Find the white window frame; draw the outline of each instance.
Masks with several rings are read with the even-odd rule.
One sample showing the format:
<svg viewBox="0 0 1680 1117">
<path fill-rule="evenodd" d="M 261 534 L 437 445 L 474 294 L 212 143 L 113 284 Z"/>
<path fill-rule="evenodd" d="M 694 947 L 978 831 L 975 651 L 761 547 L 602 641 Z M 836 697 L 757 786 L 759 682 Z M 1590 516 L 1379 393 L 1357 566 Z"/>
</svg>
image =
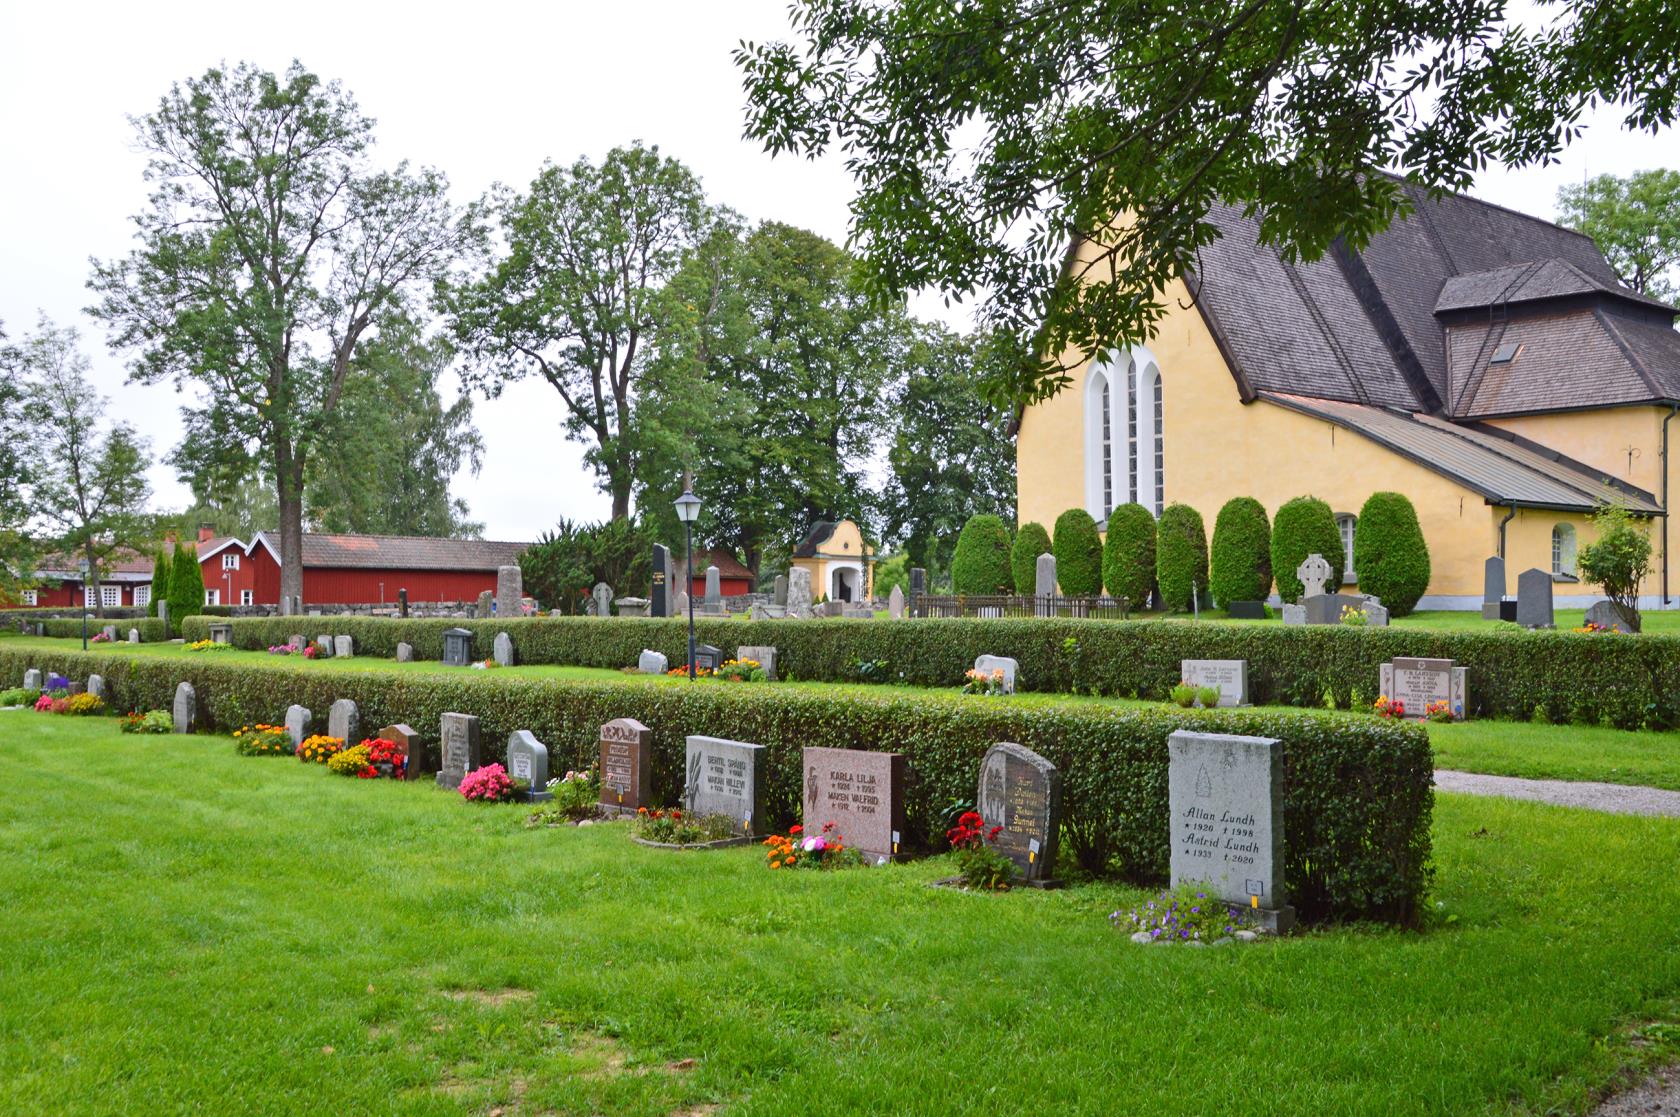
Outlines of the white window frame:
<svg viewBox="0 0 1680 1117">
<path fill-rule="evenodd" d="M 225 553 L 221 556 L 222 560 L 222 570 L 227 571 L 237 571 L 240 567 L 240 555 L 237 553 Z"/>
<path fill-rule="evenodd" d="M 1356 537 L 1358 517 L 1351 513 L 1337 513 L 1334 518 L 1344 547 L 1344 562 L 1342 576 L 1344 582 L 1355 582 L 1357 577 L 1354 563 L 1354 541 Z"/>
<path fill-rule="evenodd" d="M 122 590 L 120 584 L 104 583 L 100 586 L 101 608 L 114 608 L 121 607 L 122 601 Z"/>
<path fill-rule="evenodd" d="M 93 589 L 91 585 L 84 583 L 84 608 L 93 608 L 95 604 Z"/>
<path fill-rule="evenodd" d="M 205 592 L 206 594 L 206 605 L 218 606 L 221 604 L 220 599 L 220 592 L 219 588 L 207 588 Z"/>
<path fill-rule="evenodd" d="M 21 591 L 21 599 L 24 605 L 31 607 L 38 607 L 39 599 L 39 595 L 37 590 L 31 589 Z"/>
<path fill-rule="evenodd" d="M 1158 517 L 1164 505 L 1164 408 L 1159 432 L 1155 417 L 1164 397 L 1164 378 L 1159 361 L 1146 347 L 1112 351 L 1091 365 L 1085 385 L 1085 476 L 1086 508 L 1098 522 L 1105 522 L 1115 506 L 1131 502 L 1143 503 Z"/>
<path fill-rule="evenodd" d="M 137 607 L 148 607 L 150 603 L 151 588 L 150 584 L 142 584 L 136 586 L 133 592 L 133 604 Z"/>
<path fill-rule="evenodd" d="M 1562 522 L 1553 525 L 1551 533 L 1551 572 L 1554 578 L 1574 580 L 1578 577 L 1578 536 L 1573 524 Z"/>
<path fill-rule="evenodd" d="M 250 589 L 244 589 L 240 591 L 240 605 L 245 606 L 249 606 L 254 604 L 254 591 Z"/>
</svg>

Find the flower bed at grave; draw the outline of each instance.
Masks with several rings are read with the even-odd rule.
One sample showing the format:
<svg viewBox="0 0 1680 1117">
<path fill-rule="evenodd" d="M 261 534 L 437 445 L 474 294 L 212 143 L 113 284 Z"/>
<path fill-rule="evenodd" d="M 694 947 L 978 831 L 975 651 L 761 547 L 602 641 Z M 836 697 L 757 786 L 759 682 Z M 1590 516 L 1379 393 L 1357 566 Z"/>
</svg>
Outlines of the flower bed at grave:
<svg viewBox="0 0 1680 1117">
<path fill-rule="evenodd" d="M 301 762 L 325 764 L 335 755 L 344 749 L 345 743 L 342 739 L 320 734 L 315 734 L 303 739 L 296 748 L 296 755 Z"/>
<path fill-rule="evenodd" d="M 244 726 L 233 734 L 236 754 L 248 756 L 284 756 L 294 754 L 294 748 L 284 727 L 264 724 Z"/>
<path fill-rule="evenodd" d="M 632 820 L 632 837 L 645 844 L 666 847 L 697 848 L 741 844 L 750 839 L 735 829 L 735 820 L 721 815 L 696 816 L 675 808 L 667 809 L 641 807 Z"/>
<path fill-rule="evenodd" d="M 480 715 L 487 762 L 503 760 L 507 735 L 526 728 L 551 745 L 554 767 L 583 768 L 598 756 L 600 724 L 631 716 L 653 729 L 655 793 L 670 802 L 680 798 L 688 733 L 762 743 L 767 827 L 799 820 L 802 748 L 810 744 L 903 752 L 907 760 L 907 843 L 927 846 L 939 835 L 945 805 L 972 798 L 982 756 L 996 741 L 1016 741 L 1038 752 L 1062 769 L 1067 854 L 1087 868 L 1150 883 L 1168 877 L 1167 736 L 1178 728 L 1270 736 L 1284 743 L 1285 875 L 1302 918 L 1368 918 L 1405 922 L 1415 917 L 1428 890 L 1433 763 L 1427 735 L 1419 725 L 1274 708 L 1237 711 L 972 701 L 952 693 L 869 692 L 750 686 L 672 687 L 629 681 L 554 681 L 505 672 L 299 671 L 266 659 L 231 662 L 214 657 L 154 657 L 107 653 L 12 651 L 0 646 L 0 685 L 17 684 L 27 667 L 104 675 L 110 702 L 123 709 L 169 708 L 181 680 L 194 685 L 203 730 L 277 720 L 290 702 L 321 711 L 342 697 L 358 703 L 364 723 L 435 725 L 448 710 Z M 1638 644 L 1599 639 L 1601 646 Z"/>
<path fill-rule="evenodd" d="M 1435 630 L 1337 625 L 1291 626 L 1215 622 L 1022 619 L 855 620 L 835 618 L 818 623 L 704 619 L 697 622 L 698 639 L 721 647 L 776 646 L 779 676 L 807 681 L 866 681 L 857 665 L 890 662 L 893 670 L 879 680 L 942 688 L 964 675 L 981 653 L 1008 656 L 1019 661 L 1018 689 L 1164 699 L 1180 680 L 1182 659 L 1248 659 L 1251 700 L 1259 705 L 1366 707 L 1378 696 L 1379 667 L 1397 656 L 1452 659 L 1468 669 L 1470 716 L 1529 719 L 1538 707 L 1554 722 L 1606 723 L 1622 728 L 1669 728 L 1680 725 L 1680 636 L 1644 635 L 1618 640 L 1565 632 Z M 499 631 L 509 632 L 521 664 L 555 664 L 620 669 L 646 649 L 663 652 L 673 664 L 686 659 L 687 625 L 675 619 L 617 618 L 608 626 L 591 618 L 413 619 L 346 617 L 333 622 L 354 638 L 359 655 L 393 657 L 399 640 L 412 644 L 416 660 L 441 660 L 443 631 L 466 627 L 486 646 Z M 236 646 L 259 651 L 288 638 L 296 618 L 243 618 L 231 621 Z M 197 616 L 182 623 L 190 639 L 207 635 L 208 620 Z"/>
</svg>

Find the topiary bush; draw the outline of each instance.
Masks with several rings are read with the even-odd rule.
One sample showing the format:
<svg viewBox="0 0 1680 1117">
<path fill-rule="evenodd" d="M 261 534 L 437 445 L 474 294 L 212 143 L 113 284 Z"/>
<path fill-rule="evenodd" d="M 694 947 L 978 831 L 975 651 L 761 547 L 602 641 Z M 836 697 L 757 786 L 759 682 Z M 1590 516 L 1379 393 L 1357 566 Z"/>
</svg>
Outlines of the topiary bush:
<svg viewBox="0 0 1680 1117">
<path fill-rule="evenodd" d="M 1338 579 L 1346 564 L 1341 535 L 1332 510 L 1326 502 L 1310 496 L 1301 496 L 1288 501 L 1280 507 L 1273 521 L 1271 540 L 1271 566 L 1280 597 L 1286 602 L 1297 603 L 1305 589 L 1296 574 L 1299 565 L 1312 553 L 1321 554 L 1330 565 L 1333 580 Z"/>
<path fill-rule="evenodd" d="M 171 564 L 169 601 L 171 626 L 178 632 L 186 619 L 201 614 L 204 608 L 206 595 L 201 568 L 194 551 L 189 550 L 184 544 L 178 543 Z"/>
<path fill-rule="evenodd" d="M 1154 516 L 1143 505 L 1133 502 L 1117 506 L 1110 515 L 1102 553 L 1103 581 L 1110 595 L 1127 598 L 1134 609 L 1144 609 L 1148 605 L 1156 577 L 1156 525 Z"/>
<path fill-rule="evenodd" d="M 1051 536 L 1042 525 L 1036 522 L 1028 522 L 1019 528 L 1012 549 L 1011 556 L 1015 593 L 1023 595 L 1036 594 L 1037 561 L 1040 555 L 1052 552 Z"/>
<path fill-rule="evenodd" d="M 1204 524 L 1199 512 L 1189 505 L 1174 503 L 1164 508 L 1157 525 L 1156 578 L 1165 607 L 1170 610 L 1189 611 L 1194 607 L 1196 595 L 1207 589 L 1209 559 Z"/>
<path fill-rule="evenodd" d="M 1103 555 L 1102 540 L 1093 518 L 1082 509 L 1068 509 L 1057 518 L 1054 530 L 1054 552 L 1057 562 L 1057 578 L 1063 593 L 1068 596 L 1094 596 L 1101 593 L 1103 586 Z"/>
<path fill-rule="evenodd" d="M 1210 557 L 1209 587 L 1216 602 L 1223 608 L 1236 601 L 1264 601 L 1269 595 L 1272 583 L 1271 528 L 1264 506 L 1253 497 L 1237 497 L 1226 502 L 1216 517 Z"/>
<path fill-rule="evenodd" d="M 166 548 L 160 547 L 154 559 L 154 568 L 150 590 L 150 596 L 146 610 L 146 616 L 154 618 L 158 617 L 158 603 L 168 599 L 171 585 L 172 565 L 169 552 Z"/>
<path fill-rule="evenodd" d="M 959 535 L 952 562 L 952 577 L 954 592 L 958 594 L 1007 594 L 1012 592 L 1014 582 L 1009 531 L 1003 520 L 996 515 L 978 514 L 969 519 Z"/>
<path fill-rule="evenodd" d="M 1394 492 L 1377 492 L 1367 499 L 1361 509 L 1355 530 L 1353 563 L 1360 591 L 1378 596 L 1393 617 L 1410 614 L 1427 589 L 1431 574 L 1431 565 L 1427 545 L 1413 505 L 1405 495 Z"/>
</svg>

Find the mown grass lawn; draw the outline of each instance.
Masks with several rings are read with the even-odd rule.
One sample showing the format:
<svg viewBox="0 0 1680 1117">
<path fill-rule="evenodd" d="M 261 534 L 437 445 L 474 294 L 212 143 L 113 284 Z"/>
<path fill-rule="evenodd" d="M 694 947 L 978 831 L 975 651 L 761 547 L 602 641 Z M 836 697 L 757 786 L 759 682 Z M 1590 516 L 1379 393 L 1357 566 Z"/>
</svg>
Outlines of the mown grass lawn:
<svg viewBox="0 0 1680 1117">
<path fill-rule="evenodd" d="M 835 1114 L 1580 1112 L 1621 1066 L 1667 1052 L 1675 1027 L 1649 1028 L 1639 1048 L 1632 1031 L 1680 1008 L 1680 890 L 1673 885 L 1680 821 L 1605 816 L 1521 803 L 1439 796 L 1435 831 L 1441 923 L 1424 933 L 1342 928 L 1275 943 L 1206 949 L 1134 947 L 1107 926 L 1107 912 L 1142 895 L 1118 884 L 978 897 L 925 887 L 948 870 L 937 860 L 842 874 L 769 873 L 753 849 L 674 855 L 631 845 L 621 826 L 526 830 L 519 807 L 473 807 L 430 786 L 345 780 L 290 760 L 236 758 L 226 737 L 121 737 L 110 719 L 79 720 L 0 712 L 0 880 L 6 915 L 0 963 L 0 1113 L 419 1113 Z"/>
</svg>

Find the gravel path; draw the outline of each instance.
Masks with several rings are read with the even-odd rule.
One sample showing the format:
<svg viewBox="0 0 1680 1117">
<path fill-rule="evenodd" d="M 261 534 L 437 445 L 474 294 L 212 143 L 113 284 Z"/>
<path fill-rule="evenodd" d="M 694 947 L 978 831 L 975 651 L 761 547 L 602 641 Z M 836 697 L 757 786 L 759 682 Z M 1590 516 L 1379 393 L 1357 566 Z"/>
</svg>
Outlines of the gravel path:
<svg viewBox="0 0 1680 1117">
<path fill-rule="evenodd" d="M 1468 773 L 1450 770 L 1435 770 L 1435 785 L 1444 790 L 1471 794 L 1530 800 L 1565 806 L 1585 808 L 1612 813 L 1680 817 L 1680 792 L 1638 786 L 1591 782 L 1527 779 Z"/>
<path fill-rule="evenodd" d="M 1593 1117 L 1641 1117 L 1645 1115 L 1680 1115 L 1680 1075 L 1675 1068 L 1667 1068 L 1657 1072 L 1641 1084 L 1627 1091 L 1608 1098 L 1593 1110 Z"/>
</svg>

